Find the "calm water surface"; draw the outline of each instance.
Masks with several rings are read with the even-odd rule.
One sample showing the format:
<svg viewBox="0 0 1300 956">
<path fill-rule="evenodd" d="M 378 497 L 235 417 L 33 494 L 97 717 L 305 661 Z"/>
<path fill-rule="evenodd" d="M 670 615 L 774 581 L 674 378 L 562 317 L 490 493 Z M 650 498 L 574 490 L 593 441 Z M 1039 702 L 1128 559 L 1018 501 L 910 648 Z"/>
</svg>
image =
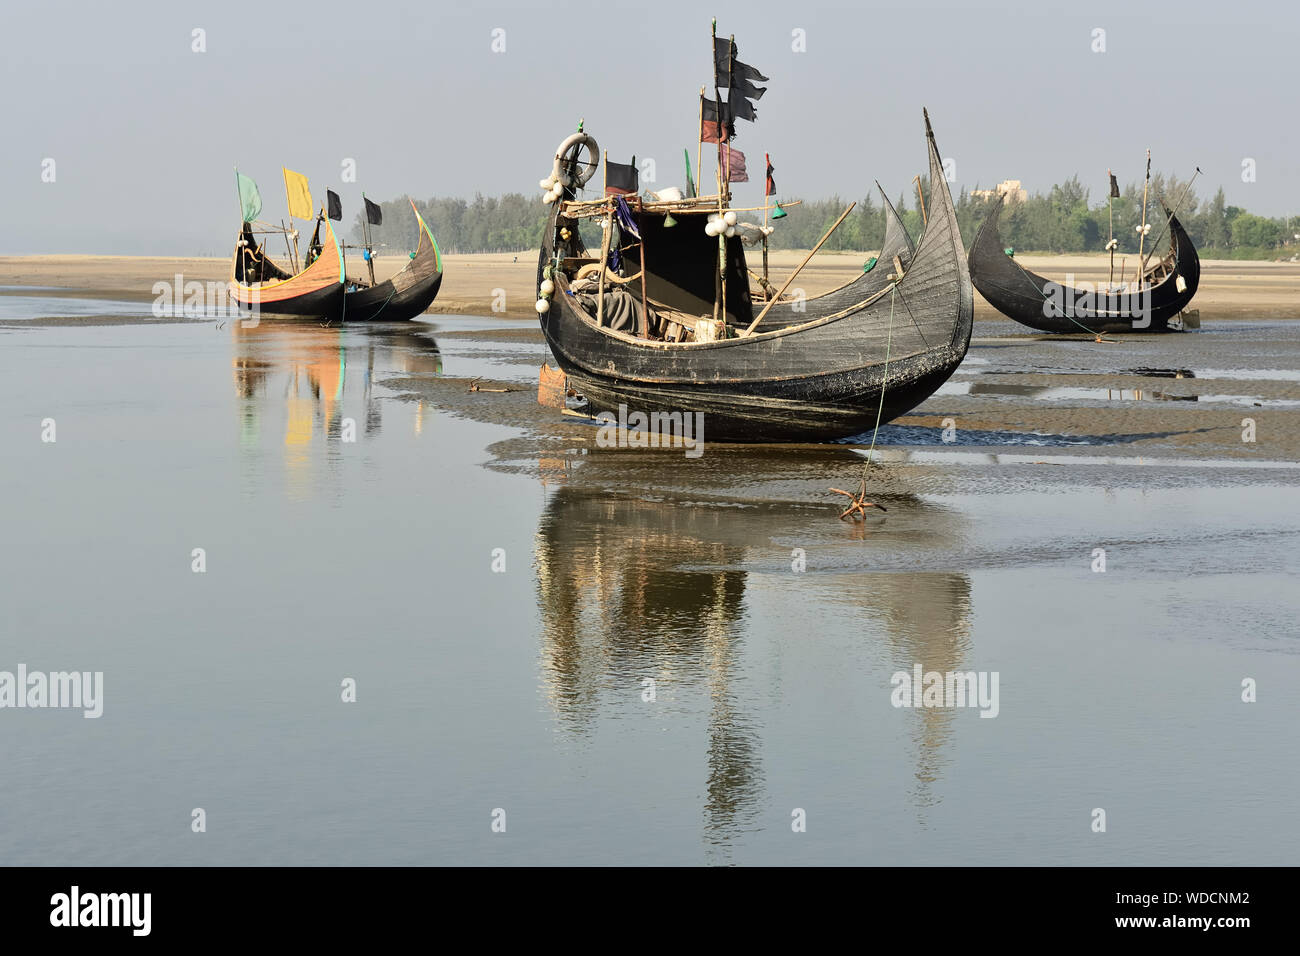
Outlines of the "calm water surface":
<svg viewBox="0 0 1300 956">
<path fill-rule="evenodd" d="M 601 451 L 592 441 L 474 412 L 520 396 L 468 394 L 466 377 L 533 383 L 543 347 L 456 336 L 500 323 L 451 319 L 397 329 L 215 328 L 212 323 L 0 329 L 0 582 L 0 669 L 104 671 L 104 716 L 89 721 L 76 711 L 0 709 L 0 860 L 10 864 L 707 863 L 1252 864 L 1296 862 L 1300 661 L 1296 469 L 1229 467 L 1099 458 L 1049 467 L 984 449 L 884 455 L 883 515 L 853 526 L 838 521 L 826 488 L 855 486 L 862 459 L 852 449 L 718 449 L 690 462 L 677 452 Z M 999 673 L 999 711 L 894 708 L 889 678 L 914 666 Z M 1242 679 L 1258 680 L 1258 703 L 1241 703 Z M 191 833 L 191 810 L 206 811 L 207 833 Z M 1093 808 L 1106 809 L 1107 833 L 1091 832 Z M 1107 573 L 1092 572 L 1094 548 L 1107 549 Z M 41 442 L 42 420 L 55 419 L 57 442 Z M 206 551 L 206 573 L 191 571 L 193 549 Z M 494 809 L 506 811 L 506 833 L 491 832 Z M 807 832 L 791 832 L 795 808 L 806 811 Z M 356 680 L 356 703 L 340 700 L 347 679 Z"/>
</svg>

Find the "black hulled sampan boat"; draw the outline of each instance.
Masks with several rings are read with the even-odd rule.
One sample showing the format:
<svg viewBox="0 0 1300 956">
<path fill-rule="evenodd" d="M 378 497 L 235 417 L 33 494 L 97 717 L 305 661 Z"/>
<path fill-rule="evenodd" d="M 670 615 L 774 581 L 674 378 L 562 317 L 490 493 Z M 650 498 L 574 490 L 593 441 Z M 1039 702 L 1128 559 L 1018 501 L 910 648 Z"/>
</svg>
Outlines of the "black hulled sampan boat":
<svg viewBox="0 0 1300 956">
<path fill-rule="evenodd" d="M 1004 244 L 998 228 L 1006 197 L 998 196 L 977 234 L 969 255 L 969 271 L 975 287 L 994 308 L 1021 324 L 1042 332 L 1059 333 L 1169 332 L 1199 324 L 1199 320 L 1184 322 L 1183 313 L 1199 287 L 1200 260 L 1193 244 L 1174 212 L 1164 207 L 1169 236 L 1168 252 L 1130 281 L 1108 282 L 1094 288 L 1082 283 L 1072 285 L 1052 281 L 1023 268 Z M 1109 249 L 1116 245 L 1112 236 Z"/>
<path fill-rule="evenodd" d="M 741 223 L 731 203 L 730 182 L 743 181 L 744 157 L 732 145 L 735 118 L 752 120 L 762 74 L 736 59 L 735 42 L 715 36 L 715 97 L 700 99 L 701 141 L 718 144 L 717 195 L 697 195 L 665 190 L 653 196 L 637 195 L 635 167 L 604 162 L 604 195 L 586 200 L 577 195 L 601 166 L 597 143 L 580 129 L 557 149 L 551 176 L 541 182 L 551 207 L 539 257 L 537 309 L 545 338 L 565 378 L 565 392 L 580 394 L 590 415 L 703 416 L 709 440 L 763 442 L 827 441 L 857 436 L 916 407 L 946 381 L 964 358 L 972 332 L 973 292 L 954 208 L 927 113 L 924 120 L 931 192 L 927 222 L 913 253 L 901 223 L 895 223 L 886 242 L 889 258 L 837 291 L 803 302 L 801 311 L 781 300 L 803 265 L 773 294 L 768 282 L 752 292 L 741 235 L 760 227 Z M 579 230 L 582 222 L 599 223 L 602 249 L 589 252 Z M 847 216 L 851 206 L 808 255 L 812 255 Z M 543 368 L 542 385 L 554 394 L 553 377 Z M 772 194 L 770 167 L 765 197 Z"/>
<path fill-rule="evenodd" d="M 663 202 L 618 196 L 580 203 L 573 195 L 591 173 L 595 143 L 586 134 L 565 141 L 557 158 L 558 190 L 543 238 L 538 275 L 540 321 L 546 340 L 570 387 L 586 398 L 589 413 L 618 412 L 620 406 L 645 413 L 704 414 L 710 440 L 773 442 L 835 440 L 859 435 L 916 407 L 946 381 L 965 357 L 972 329 L 973 295 L 956 216 L 927 114 L 926 141 L 930 162 L 931 204 L 925 229 L 901 276 L 891 261 L 882 286 L 857 288 L 863 277 L 834 294 L 834 307 L 805 314 L 803 323 L 765 327 L 764 303 L 751 296 L 741 239 L 710 230 L 710 214 L 726 214 L 729 194 Z M 579 236 L 582 218 L 604 218 L 606 242 L 620 250 L 620 268 L 602 270 Z M 719 270 L 719 246 L 726 250 Z"/>
</svg>

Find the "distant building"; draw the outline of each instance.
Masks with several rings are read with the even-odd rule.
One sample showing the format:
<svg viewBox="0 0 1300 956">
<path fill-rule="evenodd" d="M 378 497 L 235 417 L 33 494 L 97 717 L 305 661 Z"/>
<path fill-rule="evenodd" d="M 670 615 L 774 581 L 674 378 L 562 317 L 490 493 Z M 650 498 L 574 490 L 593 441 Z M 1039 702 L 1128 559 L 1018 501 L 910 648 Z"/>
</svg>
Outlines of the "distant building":
<svg viewBox="0 0 1300 956">
<path fill-rule="evenodd" d="M 1028 194 L 1019 180 L 1006 180 L 998 184 L 995 190 L 975 190 L 971 192 L 972 197 L 988 200 L 995 198 L 1000 195 L 1007 197 L 1008 203 L 1023 202 L 1027 200 Z"/>
</svg>

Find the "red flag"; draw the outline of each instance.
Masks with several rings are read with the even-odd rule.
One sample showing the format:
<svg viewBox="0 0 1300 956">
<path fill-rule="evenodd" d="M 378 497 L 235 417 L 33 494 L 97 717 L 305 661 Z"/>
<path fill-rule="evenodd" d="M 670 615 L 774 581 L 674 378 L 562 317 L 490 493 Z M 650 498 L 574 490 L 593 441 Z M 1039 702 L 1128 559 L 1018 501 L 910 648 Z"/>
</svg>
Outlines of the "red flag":
<svg viewBox="0 0 1300 956">
<path fill-rule="evenodd" d="M 733 123 L 727 103 L 701 97 L 701 119 L 700 142 L 705 143 L 720 143 L 729 140 L 733 127 Z"/>
<path fill-rule="evenodd" d="M 770 155 L 765 153 L 766 169 L 765 196 L 771 196 L 776 194 L 775 185 L 773 177 L 774 168 L 770 161 Z"/>
<path fill-rule="evenodd" d="M 749 182 L 746 167 L 745 154 L 725 144 L 721 147 L 723 158 L 723 167 L 727 172 L 727 178 L 729 182 Z"/>
<path fill-rule="evenodd" d="M 606 160 L 606 182 L 605 195 L 635 195 L 639 188 L 639 180 L 638 169 L 634 155 L 631 164 L 621 164 Z"/>
</svg>

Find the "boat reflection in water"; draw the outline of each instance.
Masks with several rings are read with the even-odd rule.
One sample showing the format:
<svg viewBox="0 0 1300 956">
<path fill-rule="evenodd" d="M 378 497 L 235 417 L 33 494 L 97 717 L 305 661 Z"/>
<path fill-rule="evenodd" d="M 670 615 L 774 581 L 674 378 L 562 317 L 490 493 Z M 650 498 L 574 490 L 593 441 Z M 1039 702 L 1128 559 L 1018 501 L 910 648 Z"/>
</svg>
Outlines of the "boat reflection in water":
<svg viewBox="0 0 1300 956">
<path fill-rule="evenodd" d="M 328 471 L 339 462 L 340 441 L 361 442 L 378 437 L 383 426 L 383 406 L 375 387 L 376 374 L 441 374 L 442 356 L 432 336 L 405 326 L 394 328 L 374 326 L 357 329 L 298 323 L 263 323 L 249 329 L 235 323 L 233 373 L 238 408 L 241 447 L 251 453 L 261 449 L 265 427 L 283 427 L 283 452 L 288 485 L 295 493 L 309 493 L 313 481 L 311 448 L 315 437 Z M 426 405 L 421 401 L 415 408 L 415 432 L 422 431 Z"/>
<path fill-rule="evenodd" d="M 839 521 L 825 488 L 862 466 L 862 458 L 845 449 L 739 450 L 710 447 L 704 469 L 673 455 L 631 451 L 598 453 L 541 461 L 548 496 L 535 540 L 543 686 L 562 728 L 576 736 L 594 737 L 598 720 L 625 714 L 629 691 L 650 676 L 681 699 L 695 693 L 708 701 L 704 822 L 706 843 L 724 847 L 738 831 L 763 829 L 779 816 L 764 797 L 763 714 L 779 704 L 769 683 L 755 680 L 756 657 L 783 637 L 768 639 L 770 624 L 751 605 L 789 572 L 790 541 L 806 541 L 816 548 L 818 567 L 801 575 L 799 601 L 808 601 L 841 632 L 836 638 L 857 650 L 865 634 L 885 637 L 844 663 L 862 668 L 859 683 L 888 697 L 890 673 L 921 663 L 926 670 L 958 670 L 969 653 L 971 590 L 966 574 L 926 569 L 927 556 L 953 548 L 961 533 L 961 514 L 909 494 L 884 498 L 890 517 L 870 527 Z M 935 801 L 930 789 L 941 774 L 954 715 L 950 711 L 917 709 L 914 781 L 909 798 L 919 809 Z M 931 557 L 929 567 L 951 567 L 951 561 Z"/>
</svg>

